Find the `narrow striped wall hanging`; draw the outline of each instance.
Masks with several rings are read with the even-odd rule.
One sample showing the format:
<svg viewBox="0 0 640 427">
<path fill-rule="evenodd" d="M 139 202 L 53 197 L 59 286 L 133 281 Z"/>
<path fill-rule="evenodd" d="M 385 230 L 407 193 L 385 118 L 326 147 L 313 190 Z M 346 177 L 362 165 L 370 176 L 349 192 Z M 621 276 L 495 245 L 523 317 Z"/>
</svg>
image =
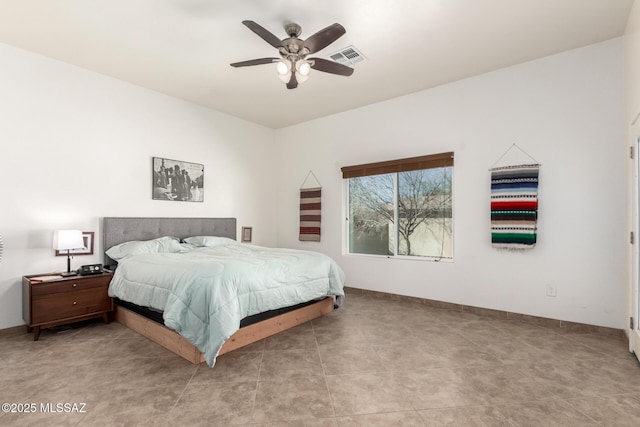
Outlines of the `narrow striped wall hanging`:
<svg viewBox="0 0 640 427">
<path fill-rule="evenodd" d="M 300 228 L 299 241 L 320 241 L 321 229 L 321 187 L 317 188 L 308 188 L 300 189 Z"/>
<path fill-rule="evenodd" d="M 539 164 L 525 164 L 519 165 L 491 168 L 491 234 L 493 247 L 511 249 L 525 249 L 535 247 L 537 237 Z"/>
</svg>

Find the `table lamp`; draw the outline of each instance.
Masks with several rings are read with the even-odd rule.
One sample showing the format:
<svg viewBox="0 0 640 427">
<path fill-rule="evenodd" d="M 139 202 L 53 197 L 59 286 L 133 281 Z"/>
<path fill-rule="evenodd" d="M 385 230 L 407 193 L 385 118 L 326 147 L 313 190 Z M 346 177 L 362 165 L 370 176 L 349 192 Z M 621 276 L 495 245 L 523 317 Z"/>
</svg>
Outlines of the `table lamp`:
<svg viewBox="0 0 640 427">
<path fill-rule="evenodd" d="M 58 230 L 54 232 L 53 249 L 60 251 L 67 250 L 67 271 L 60 274 L 64 277 L 77 275 L 77 273 L 70 270 L 70 250 L 75 249 L 81 249 L 85 247 L 83 236 L 81 230 Z"/>
</svg>

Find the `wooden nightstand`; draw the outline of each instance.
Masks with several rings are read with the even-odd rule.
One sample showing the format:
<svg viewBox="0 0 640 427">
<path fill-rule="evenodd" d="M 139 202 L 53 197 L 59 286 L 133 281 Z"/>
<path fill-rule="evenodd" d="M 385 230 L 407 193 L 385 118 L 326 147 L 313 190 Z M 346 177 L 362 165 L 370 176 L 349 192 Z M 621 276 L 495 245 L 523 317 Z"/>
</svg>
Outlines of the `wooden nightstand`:
<svg viewBox="0 0 640 427">
<path fill-rule="evenodd" d="M 27 324 L 28 331 L 34 330 L 34 341 L 39 340 L 40 328 L 46 328 L 102 316 L 105 323 L 109 323 L 109 314 L 113 309 L 113 299 L 108 296 L 108 287 L 113 275 L 109 270 L 99 274 L 83 276 L 62 277 L 50 280 L 39 281 L 36 279 L 46 275 L 36 275 L 24 276 L 22 281 L 23 295 L 23 318 Z"/>
</svg>

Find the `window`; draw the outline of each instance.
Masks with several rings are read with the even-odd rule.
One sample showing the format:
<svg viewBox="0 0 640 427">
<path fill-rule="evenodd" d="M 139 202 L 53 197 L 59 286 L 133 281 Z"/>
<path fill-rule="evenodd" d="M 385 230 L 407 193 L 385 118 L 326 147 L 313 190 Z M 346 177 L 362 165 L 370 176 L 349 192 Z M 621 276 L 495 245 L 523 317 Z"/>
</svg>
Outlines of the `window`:
<svg viewBox="0 0 640 427">
<path fill-rule="evenodd" d="M 453 152 L 439 154 L 379 163 L 342 167 L 343 177 L 348 180 L 348 252 L 352 253 L 391 256 L 426 257 L 435 258 L 452 258 L 452 188 Z"/>
</svg>

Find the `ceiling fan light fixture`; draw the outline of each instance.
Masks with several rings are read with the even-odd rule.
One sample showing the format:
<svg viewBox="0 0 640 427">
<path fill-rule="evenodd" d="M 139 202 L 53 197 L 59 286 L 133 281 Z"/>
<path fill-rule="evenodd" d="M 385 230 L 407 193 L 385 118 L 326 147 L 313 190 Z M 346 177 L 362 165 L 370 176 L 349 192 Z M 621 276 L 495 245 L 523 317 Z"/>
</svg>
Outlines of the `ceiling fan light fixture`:
<svg viewBox="0 0 640 427">
<path fill-rule="evenodd" d="M 290 81 L 292 72 L 289 72 L 285 74 L 278 74 L 279 79 L 284 83 L 288 83 Z"/>
<path fill-rule="evenodd" d="M 290 74 L 291 68 L 291 63 L 292 62 L 287 59 L 283 59 L 279 61 L 278 61 L 276 66 L 278 74 L 281 76 L 285 75 Z"/>
<path fill-rule="evenodd" d="M 299 83 L 303 83 L 308 80 L 309 75 L 311 68 L 310 64 L 307 60 L 300 59 L 295 62 L 295 71 L 298 84 Z"/>
<path fill-rule="evenodd" d="M 300 76 L 308 76 L 310 72 L 311 68 L 311 66 L 309 62 L 305 60 L 301 60 L 296 63 L 296 67 L 297 71 Z"/>
</svg>

